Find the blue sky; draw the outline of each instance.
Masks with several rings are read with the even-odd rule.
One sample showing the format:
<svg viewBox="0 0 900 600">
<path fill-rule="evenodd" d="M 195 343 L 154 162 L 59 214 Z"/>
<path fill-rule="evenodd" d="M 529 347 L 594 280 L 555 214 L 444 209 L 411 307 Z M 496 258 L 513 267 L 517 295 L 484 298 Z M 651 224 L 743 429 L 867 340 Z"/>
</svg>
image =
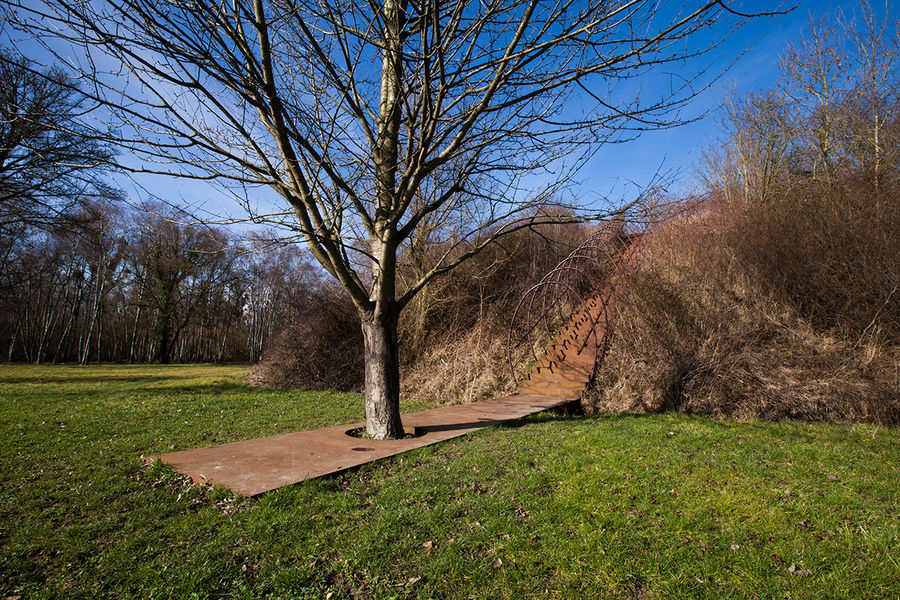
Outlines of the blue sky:
<svg viewBox="0 0 900 600">
<path fill-rule="evenodd" d="M 625 189 L 633 192 L 636 187 L 646 186 L 659 168 L 679 173 L 670 190 L 675 195 L 690 194 L 694 185 L 694 171 L 704 148 L 714 143 L 719 133 L 715 110 L 732 89 L 739 96 L 748 92 L 774 88 L 780 78 L 779 66 L 785 47 L 790 43 L 798 43 L 807 30 L 811 15 L 815 18 L 840 11 L 850 18 L 859 5 L 858 1 L 796 0 L 785 3 L 787 8 L 797 5 L 789 14 L 753 20 L 719 49 L 725 60 L 745 54 L 716 84 L 696 98 L 685 114 L 700 115 L 712 110 L 709 115 L 694 123 L 675 129 L 645 133 L 638 140 L 601 149 L 583 173 L 581 188 L 588 197 L 596 194 L 618 196 Z M 747 0 L 740 4 L 734 1 L 729 4 L 748 12 L 772 10 L 773 2 Z M 884 0 L 872 0 L 875 11 L 884 12 Z M 893 0 L 887 3 L 894 15 Z"/>
<path fill-rule="evenodd" d="M 677 196 L 692 192 L 695 168 L 704 148 L 714 143 L 719 133 L 715 110 L 732 88 L 738 96 L 750 91 L 773 88 L 780 77 L 779 66 L 784 49 L 789 42 L 798 42 L 806 31 L 810 18 L 841 10 L 850 16 L 858 6 L 858 0 L 730 0 L 729 5 L 745 12 L 764 11 L 796 5 L 789 14 L 755 19 L 716 49 L 719 60 L 711 71 L 720 72 L 725 65 L 744 52 L 735 65 L 685 109 L 684 116 L 694 117 L 709 113 L 698 121 L 679 128 L 645 133 L 634 141 L 602 147 L 586 166 L 572 192 L 579 201 L 589 204 L 603 197 L 630 197 L 650 182 L 658 169 L 678 174 L 669 190 Z M 183 204 L 215 213 L 226 211 L 242 217 L 239 210 L 234 212 L 234 203 L 219 188 L 203 182 L 147 176 L 141 176 L 138 186 L 131 182 L 120 181 L 127 193 L 136 201 L 153 194 L 176 204 Z M 629 83 L 649 89 L 664 84 L 668 77 L 660 73 L 660 79 Z M 676 0 L 661 0 L 665 10 L 676 10 L 680 3 Z M 883 12 L 885 0 L 871 0 L 878 10 Z M 894 13 L 892 0 L 888 3 Z"/>
</svg>

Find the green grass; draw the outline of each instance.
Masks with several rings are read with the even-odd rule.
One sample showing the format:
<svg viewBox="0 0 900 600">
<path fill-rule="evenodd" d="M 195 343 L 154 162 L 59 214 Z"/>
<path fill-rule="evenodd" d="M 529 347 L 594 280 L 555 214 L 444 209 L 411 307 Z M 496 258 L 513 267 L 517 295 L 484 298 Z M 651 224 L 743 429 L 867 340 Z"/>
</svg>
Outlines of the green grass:
<svg viewBox="0 0 900 600">
<path fill-rule="evenodd" d="M 226 490 L 191 486 L 164 466 L 142 466 L 141 455 L 360 420 L 362 399 L 354 394 L 265 391 L 245 387 L 241 367 L 4 367 L 0 372 L 0 598 L 326 598 L 541 598 L 895 598 L 900 596 L 899 430 L 873 427 L 785 423 L 731 423 L 680 415 L 593 418 L 538 416 L 365 466 L 342 476 L 310 481 L 251 499 L 233 498 Z"/>
</svg>

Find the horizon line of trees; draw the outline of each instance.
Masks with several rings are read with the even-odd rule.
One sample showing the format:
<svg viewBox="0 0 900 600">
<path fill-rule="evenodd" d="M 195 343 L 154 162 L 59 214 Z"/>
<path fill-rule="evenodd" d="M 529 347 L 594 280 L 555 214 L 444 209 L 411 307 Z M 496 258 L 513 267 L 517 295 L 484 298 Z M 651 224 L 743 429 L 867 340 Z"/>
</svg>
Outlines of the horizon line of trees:
<svg viewBox="0 0 900 600">
<path fill-rule="evenodd" d="M 723 138 L 705 152 L 698 170 L 700 178 L 707 190 L 720 193 L 728 200 L 764 203 L 785 186 L 812 181 L 831 186 L 838 184 L 849 175 L 864 181 L 874 190 L 894 184 L 900 168 L 900 49 L 900 26 L 887 7 L 882 15 L 862 0 L 857 14 L 831 13 L 811 22 L 804 37 L 786 48 L 780 66 L 781 78 L 776 87 L 726 99 L 721 119 Z"/>
<path fill-rule="evenodd" d="M 298 246 L 281 244 L 263 230 L 244 242 L 222 227 L 196 223 L 187 213 L 159 202 L 133 206 L 108 181 L 114 149 L 80 118 L 93 109 L 68 75 L 58 68 L 47 68 L 0 48 L 0 360 L 33 362 L 208 362 L 257 361 L 273 336 L 301 317 L 335 287 Z"/>
<path fill-rule="evenodd" d="M 40 228 L 21 224 L 0 228 L 0 350 L 2 359 L 35 363 L 144 362 L 257 362 L 272 337 L 313 308 L 316 296 L 331 285 L 296 246 L 280 245 L 260 235 L 247 245 L 221 227 L 181 223 L 185 215 L 161 213 L 159 206 L 142 209 L 96 201 L 81 204 L 65 223 Z"/>
</svg>

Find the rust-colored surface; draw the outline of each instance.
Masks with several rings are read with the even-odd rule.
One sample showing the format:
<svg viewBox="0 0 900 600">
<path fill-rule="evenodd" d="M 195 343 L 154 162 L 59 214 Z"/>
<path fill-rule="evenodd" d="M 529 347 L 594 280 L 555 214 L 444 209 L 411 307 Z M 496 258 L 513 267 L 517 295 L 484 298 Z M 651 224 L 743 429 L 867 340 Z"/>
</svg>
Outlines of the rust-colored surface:
<svg viewBox="0 0 900 600">
<path fill-rule="evenodd" d="M 642 243 L 638 240 L 630 244 L 618 258 L 608 280 L 600 291 L 584 303 L 550 345 L 544 355 L 518 389 L 518 394 L 535 395 L 547 395 L 575 400 L 582 397 L 606 351 L 610 330 L 608 322 L 615 297 L 616 286 L 624 271 L 635 266 Z"/>
<path fill-rule="evenodd" d="M 360 423 L 243 441 L 204 448 L 170 453 L 158 457 L 181 473 L 188 475 L 196 482 L 220 485 L 246 496 L 252 496 L 311 478 L 338 472 L 380 459 L 463 435 L 481 428 L 501 423 L 569 403 L 572 399 L 549 396 L 531 396 L 516 395 L 471 404 L 446 407 L 403 415 L 404 426 L 425 429 L 424 435 L 402 440 L 379 441 L 352 437 L 345 433 L 364 424 Z"/>
<path fill-rule="evenodd" d="M 346 432 L 364 426 L 358 423 L 170 453 L 156 457 L 197 482 L 220 485 L 246 496 L 252 496 L 309 479 L 346 470 L 370 462 L 467 434 L 473 431 L 572 403 L 580 399 L 590 382 L 607 345 L 607 321 L 618 274 L 617 269 L 602 291 L 584 303 L 550 346 L 515 395 L 475 403 L 445 407 L 403 415 L 404 426 L 424 429 L 424 435 L 402 440 L 378 441 L 349 436 Z M 633 244 L 621 256 L 620 265 L 631 265 L 636 260 L 637 244 Z"/>
</svg>

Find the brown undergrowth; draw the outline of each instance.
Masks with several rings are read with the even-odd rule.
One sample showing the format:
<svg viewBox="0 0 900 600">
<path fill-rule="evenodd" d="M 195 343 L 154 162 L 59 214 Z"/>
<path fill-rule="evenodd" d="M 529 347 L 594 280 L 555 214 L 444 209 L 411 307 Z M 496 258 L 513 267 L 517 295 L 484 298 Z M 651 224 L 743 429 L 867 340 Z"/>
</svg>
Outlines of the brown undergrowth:
<svg viewBox="0 0 900 600">
<path fill-rule="evenodd" d="M 507 357 L 507 330 L 512 313 L 523 294 L 587 236 L 587 227 L 572 225 L 541 225 L 506 236 L 447 274 L 434 280 L 419 293 L 401 314 L 399 330 L 401 361 L 401 393 L 404 398 L 454 404 L 476 401 L 512 391 L 513 384 Z M 324 290 L 314 304 L 319 308 L 307 313 L 273 342 L 247 377 L 250 384 L 267 387 L 361 391 L 364 384 L 362 337 L 358 317 L 350 300 L 335 287 Z M 416 281 L 424 267 L 417 267 L 415 255 L 401 256 L 400 278 L 402 287 Z M 528 362 L 523 348 L 513 357 L 516 362 Z M 436 245 L 424 251 L 439 255 L 446 250 Z M 426 255 L 421 262 L 428 263 L 433 256 Z"/>
<path fill-rule="evenodd" d="M 431 344 L 424 348 L 424 355 L 418 360 L 407 363 L 403 371 L 401 393 L 406 397 L 436 401 L 445 404 L 462 404 L 485 399 L 511 392 L 512 382 L 506 355 L 506 337 L 498 326 L 482 323 L 472 329 L 454 334 L 444 334 L 438 343 Z"/>
<path fill-rule="evenodd" d="M 414 399 L 453 404 L 473 402 L 513 392 L 515 387 L 510 371 L 507 353 L 507 336 L 511 317 L 524 293 L 574 249 L 588 235 L 588 228 L 578 225 L 547 225 L 533 229 L 523 230 L 505 238 L 428 287 L 408 309 L 401 323 L 401 350 L 404 354 L 402 374 L 402 395 Z M 531 357 L 525 347 L 514 349 L 513 362 L 525 366 Z"/>
<path fill-rule="evenodd" d="M 315 291 L 317 298 L 312 304 L 316 309 L 307 311 L 287 329 L 279 333 L 266 350 L 258 364 L 254 365 L 247 377 L 248 383 L 257 387 L 294 388 L 316 390 L 360 391 L 364 383 L 363 356 L 362 351 L 363 339 L 360 325 L 355 308 L 349 298 L 335 285 L 327 285 Z"/>
<path fill-rule="evenodd" d="M 583 405 L 588 412 L 658 412 L 672 410 L 732 418 L 824 420 L 838 422 L 861 421 L 897 425 L 900 419 L 900 206 L 896 189 L 876 191 L 850 182 L 841 187 L 825 188 L 809 186 L 784 192 L 764 206 L 711 201 L 702 210 L 657 227 L 647 241 L 639 269 L 623 282 L 616 308 L 613 344 Z"/>
</svg>

